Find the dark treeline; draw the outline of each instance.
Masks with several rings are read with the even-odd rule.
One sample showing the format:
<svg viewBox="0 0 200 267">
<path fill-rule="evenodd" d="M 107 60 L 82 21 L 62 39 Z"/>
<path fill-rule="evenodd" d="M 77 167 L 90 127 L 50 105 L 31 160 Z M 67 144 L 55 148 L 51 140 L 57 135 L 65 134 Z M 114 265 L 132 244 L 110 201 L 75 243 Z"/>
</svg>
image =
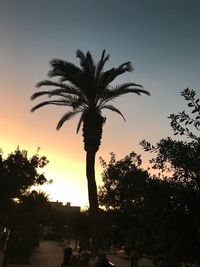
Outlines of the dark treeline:
<svg viewBox="0 0 200 267">
<path fill-rule="evenodd" d="M 38 171 L 49 163 L 45 156 L 39 156 L 37 153 L 31 157 L 28 157 L 28 152 L 17 148 L 14 152 L 10 153 L 5 159 L 2 151 L 0 155 L 0 247 L 4 252 L 4 259 L 3 266 L 5 266 L 7 260 L 14 262 L 27 262 L 31 253 L 36 245 L 37 245 L 40 233 L 40 226 L 46 219 L 47 211 L 49 207 L 47 195 L 42 192 L 38 192 L 31 190 L 32 186 L 41 185 L 48 182 L 45 176 Z"/>
<path fill-rule="evenodd" d="M 138 258 L 144 255 L 151 257 L 155 264 L 162 262 L 162 266 L 169 267 L 176 267 L 183 263 L 200 263 L 200 257 L 199 251 L 200 243 L 200 139 L 198 135 L 200 123 L 200 107 L 199 102 L 193 90 L 186 89 L 181 94 L 188 103 L 188 107 L 192 109 L 190 116 L 184 111 L 177 114 L 172 114 L 169 116 L 174 133 L 183 137 L 186 136 L 186 141 L 182 138 L 174 140 L 171 138 L 163 138 L 156 145 L 152 145 L 147 141 L 143 140 L 141 143 L 145 151 L 151 152 L 154 156 L 150 161 L 154 170 L 158 171 L 158 175 L 152 175 L 150 171 L 145 170 L 141 167 L 142 161 L 140 156 L 133 152 L 120 160 L 116 160 L 115 154 L 111 152 L 111 160 L 107 163 L 101 158 L 102 167 L 104 167 L 103 178 L 103 185 L 100 189 L 99 194 L 99 203 L 106 208 L 108 215 L 111 214 L 112 222 L 108 228 L 107 231 L 112 233 L 114 225 L 114 233 L 112 237 L 112 241 L 113 245 L 126 244 L 127 252 L 132 252 L 138 254 Z"/>
</svg>

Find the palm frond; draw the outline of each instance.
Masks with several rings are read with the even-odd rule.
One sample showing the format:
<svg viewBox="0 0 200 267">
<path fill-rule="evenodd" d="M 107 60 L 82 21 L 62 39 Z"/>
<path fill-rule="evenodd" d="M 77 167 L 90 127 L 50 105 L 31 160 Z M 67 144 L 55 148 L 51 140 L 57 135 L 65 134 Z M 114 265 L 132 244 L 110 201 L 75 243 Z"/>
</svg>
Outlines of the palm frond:
<svg viewBox="0 0 200 267">
<path fill-rule="evenodd" d="M 82 70 L 78 67 L 73 64 L 73 63 L 65 61 L 65 60 L 58 59 L 54 59 L 50 61 L 50 64 L 52 68 L 49 72 L 48 75 L 50 78 L 59 76 L 60 78 L 60 82 L 68 81 L 74 84 L 78 87 L 79 87 L 79 80 L 82 73 Z"/>
<path fill-rule="evenodd" d="M 131 86 L 136 87 L 143 88 L 143 86 L 142 85 L 131 82 L 127 83 L 125 83 L 117 85 L 114 87 L 113 86 L 113 90 L 117 90 L 121 89 L 122 90 L 126 88 L 130 88 Z"/>
<path fill-rule="evenodd" d="M 67 106 L 71 106 L 70 102 L 69 102 L 65 100 L 54 100 L 50 101 L 46 101 L 42 102 L 35 106 L 31 109 L 31 112 L 33 112 L 38 109 L 44 106 L 49 105 L 54 105 Z"/>
<path fill-rule="evenodd" d="M 101 87 L 106 87 L 106 83 L 105 82 L 110 75 L 117 69 L 114 68 L 112 68 L 108 70 L 104 72 L 103 71 L 99 78 L 99 80 L 101 84 L 102 85 L 104 85 Z"/>
<path fill-rule="evenodd" d="M 131 87 L 131 82 L 130 84 L 126 84 L 122 85 L 117 88 L 116 87 L 113 91 L 113 89 L 108 89 L 104 90 L 102 94 L 102 98 L 113 97 L 114 97 L 114 98 L 124 94 L 131 93 L 135 93 L 139 95 L 142 93 L 149 95 L 151 94 L 146 90 L 138 88 L 129 88 L 130 85 Z"/>
<path fill-rule="evenodd" d="M 113 68 L 105 72 L 101 75 L 101 81 L 103 85 L 103 87 L 105 87 L 109 84 L 117 77 L 122 74 L 126 72 L 130 72 L 134 69 L 133 68 L 131 64 L 131 62 L 127 62 L 122 64 L 117 68 Z"/>
<path fill-rule="evenodd" d="M 88 51 L 86 54 L 86 60 L 88 64 L 89 70 L 90 72 L 94 73 L 95 67 L 94 61 L 92 56 L 90 52 Z"/>
<path fill-rule="evenodd" d="M 62 95 L 64 98 L 67 95 L 73 95 L 77 97 L 83 98 L 84 97 L 82 92 L 78 89 L 75 87 L 66 85 L 64 86 L 62 87 L 64 88 L 56 88 L 51 91 L 50 96 L 55 95 L 59 95 L 57 96 Z"/>
<path fill-rule="evenodd" d="M 93 78 L 94 78 L 95 66 L 94 61 L 90 52 L 89 51 L 85 54 L 80 50 L 78 49 L 76 52 L 76 56 L 79 58 L 80 62 L 80 64 L 84 73 L 84 77 L 89 75 L 90 79 Z"/>
<path fill-rule="evenodd" d="M 96 80 L 98 80 L 101 72 L 102 72 L 104 66 L 107 60 L 108 62 L 110 55 L 107 55 L 105 58 L 105 54 L 106 50 L 104 49 L 102 53 L 101 59 L 100 60 L 97 65 L 96 70 Z"/>
<path fill-rule="evenodd" d="M 56 128 L 58 130 L 61 128 L 65 121 L 69 120 L 70 119 L 76 115 L 76 114 L 80 112 L 79 110 L 77 111 L 70 111 L 64 114 L 63 116 L 59 121 Z"/>
<path fill-rule="evenodd" d="M 142 93 L 147 95 L 151 95 L 150 94 L 147 90 L 138 88 L 126 88 L 120 89 L 120 88 L 116 90 L 115 91 L 115 92 L 120 94 L 120 95 L 128 93 L 135 93 L 139 95 Z"/>
<path fill-rule="evenodd" d="M 79 94 L 78 94 L 74 92 L 73 91 L 74 95 L 73 95 L 71 90 L 69 90 L 69 93 L 67 90 L 63 89 L 55 89 L 51 91 L 44 91 L 38 92 L 32 95 L 31 100 L 33 100 L 38 97 L 44 95 L 48 95 L 48 97 L 56 96 L 63 97 L 67 99 L 69 99 L 70 94 L 72 96 L 74 96 L 79 97 Z M 81 94 L 80 92 L 80 99 L 81 97 L 82 99 Z"/>
<path fill-rule="evenodd" d="M 38 97 L 45 95 L 49 95 L 51 91 L 42 91 L 35 93 L 31 96 L 31 100 L 33 100 L 37 98 Z"/>
<path fill-rule="evenodd" d="M 80 96 L 82 96 L 82 93 L 78 87 L 72 85 L 66 84 L 62 82 L 53 82 L 49 80 L 46 80 L 39 82 L 36 84 L 36 88 L 37 86 L 38 88 L 42 86 L 53 86 L 58 87 L 58 88 L 51 90 L 53 96 L 55 94 L 59 93 L 57 94 L 63 93 L 74 94 Z"/>
<path fill-rule="evenodd" d="M 130 61 L 126 62 L 120 65 L 117 69 L 130 72 L 134 70 L 134 69 Z"/>
<path fill-rule="evenodd" d="M 108 109 L 117 113 L 120 115 L 121 115 L 125 122 L 126 122 L 125 118 L 121 112 L 119 111 L 121 110 L 119 110 L 115 107 L 112 105 L 105 105 L 101 108 L 104 109 Z"/>
<path fill-rule="evenodd" d="M 58 82 L 54 82 L 49 80 L 45 80 L 38 82 L 36 85 L 37 89 L 38 88 L 42 86 L 53 86 L 60 87 L 61 85 L 62 84 Z"/>
<path fill-rule="evenodd" d="M 122 85 L 118 88 L 113 90 L 109 89 L 104 90 L 99 99 L 98 104 L 101 108 L 107 103 L 120 96 L 129 93 L 135 93 L 139 95 L 142 93 L 149 95 L 151 94 L 147 91 L 143 89 L 137 88 L 126 88 L 125 83 L 124 86 Z M 130 85 L 132 83 L 130 83 L 126 85 Z"/>
<path fill-rule="evenodd" d="M 65 60 L 55 58 L 50 61 L 50 66 L 51 64 L 52 69 L 56 71 L 57 70 L 59 74 L 59 70 L 62 76 L 63 73 L 69 72 L 74 74 L 82 72 L 81 71 L 81 69 L 72 63 Z M 52 74 L 53 76 L 50 75 L 50 77 L 54 77 L 54 72 L 52 72 Z"/>
<path fill-rule="evenodd" d="M 86 62 L 85 54 L 79 49 L 77 49 L 76 52 L 76 57 L 79 58 L 81 67 L 85 68 L 85 60 Z"/>
</svg>

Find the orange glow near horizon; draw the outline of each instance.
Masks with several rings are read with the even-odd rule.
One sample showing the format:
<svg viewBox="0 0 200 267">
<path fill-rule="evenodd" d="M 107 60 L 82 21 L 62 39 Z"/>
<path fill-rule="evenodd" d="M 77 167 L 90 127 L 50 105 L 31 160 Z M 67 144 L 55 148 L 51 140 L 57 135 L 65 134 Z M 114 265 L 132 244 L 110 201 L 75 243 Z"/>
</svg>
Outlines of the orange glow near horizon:
<svg viewBox="0 0 200 267">
<path fill-rule="evenodd" d="M 53 182 L 49 184 L 44 185 L 35 187 L 36 190 L 40 190 L 45 192 L 49 197 L 50 201 L 60 201 L 64 203 L 71 202 L 71 205 L 77 205 L 83 208 L 88 207 L 88 200 L 87 181 L 85 173 L 85 156 L 81 159 L 79 154 L 77 157 L 72 157 L 68 154 L 65 155 L 58 152 L 45 151 L 44 152 L 42 148 L 39 152 L 39 155 L 47 157 L 49 161 L 48 165 L 44 169 L 40 169 L 37 171 L 44 173 L 47 180 L 52 180 Z M 9 138 L 4 138 L 2 143 L 1 148 L 3 152 L 3 157 L 6 158 L 9 154 L 17 149 L 16 141 Z M 29 143 L 21 145 L 19 141 L 19 149 L 28 151 L 28 157 L 30 157 L 37 152 L 37 147 L 36 147 Z M 97 187 L 100 183 L 100 171 L 97 165 L 96 171 L 97 183 Z M 81 156 L 85 154 L 83 150 Z"/>
<path fill-rule="evenodd" d="M 39 188 L 48 194 L 50 199 L 54 201 L 71 202 L 72 205 L 78 205 L 82 207 L 88 206 L 88 198 L 87 181 L 85 171 L 85 152 L 83 147 L 83 143 L 81 131 L 78 135 L 76 134 L 77 118 L 66 123 L 60 131 L 55 130 L 56 124 L 58 120 L 63 114 L 63 110 L 58 108 L 45 108 L 31 114 L 30 110 L 34 103 L 28 100 L 24 102 L 20 95 L 10 97 L 5 93 L 3 102 L 1 98 L 0 113 L 6 115 L 1 118 L 1 143 L 0 147 L 3 151 L 4 158 L 18 147 L 28 151 L 28 156 L 35 154 L 40 147 L 39 155 L 48 157 L 49 165 L 39 171 L 43 172 L 48 180 L 52 179 L 53 183 L 48 185 L 44 185 Z M 108 120 L 104 127 L 102 143 L 96 158 L 96 178 L 97 186 L 101 185 L 101 174 L 102 170 L 99 164 L 98 156 L 102 156 L 106 161 L 110 159 L 109 153 L 112 152 L 116 153 L 117 160 L 119 160 L 134 150 L 137 153 L 141 153 L 133 149 L 140 140 L 136 136 L 143 138 L 141 132 L 145 135 L 145 131 L 144 126 L 138 127 L 131 131 L 131 115 L 127 121 L 127 125 L 114 114 L 110 113 L 106 114 Z M 30 92 L 26 93 L 26 99 L 30 98 Z M 11 109 L 5 105 L 10 102 Z M 131 132 L 135 133 L 132 136 Z"/>
</svg>

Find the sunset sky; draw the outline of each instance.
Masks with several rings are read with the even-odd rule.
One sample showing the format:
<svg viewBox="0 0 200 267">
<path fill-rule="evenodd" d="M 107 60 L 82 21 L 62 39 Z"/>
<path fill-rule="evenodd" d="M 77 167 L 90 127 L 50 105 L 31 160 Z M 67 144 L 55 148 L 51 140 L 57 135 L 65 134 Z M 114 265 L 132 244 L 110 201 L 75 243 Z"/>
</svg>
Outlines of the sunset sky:
<svg viewBox="0 0 200 267">
<path fill-rule="evenodd" d="M 46 107 L 31 114 L 30 110 L 38 101 L 30 102 L 30 96 L 36 91 L 35 84 L 39 81 L 46 79 L 49 68 L 49 61 L 53 58 L 62 58 L 77 64 L 79 63 L 75 55 L 77 47 L 84 52 L 90 50 L 97 62 L 104 48 L 110 57 L 107 67 L 117 66 L 126 61 L 131 61 L 135 70 L 119 78 L 116 83 L 133 82 L 140 83 L 151 93 L 151 97 L 144 95 L 138 96 L 133 94 L 124 96 L 115 103 L 116 107 L 120 109 L 126 119 L 126 124 L 116 113 L 106 112 L 107 121 L 104 130 L 102 144 L 98 153 L 96 162 L 97 184 L 101 184 L 101 169 L 98 158 L 101 156 L 108 161 L 110 152 L 116 153 L 118 160 L 133 151 L 141 155 L 146 167 L 148 157 L 140 147 L 139 143 L 143 138 L 154 143 L 165 137 L 173 135 L 167 115 L 181 111 L 185 108 L 184 100 L 179 93 L 188 86 L 200 93 L 200 0 L 194 0 L 64 0 L 0 0 L 0 90 L 1 94 L 0 103 L 0 117 L 1 123 L 0 144 L 5 156 L 19 145 L 20 149 L 28 150 L 31 156 L 40 147 L 40 154 L 47 156 L 50 162 L 44 171 L 48 179 L 53 179 L 53 184 L 42 188 L 49 193 L 50 199 L 67 202 L 84 207 L 88 205 L 87 194 L 87 186 L 85 174 L 85 153 L 83 147 L 81 131 L 77 136 L 76 129 L 78 117 L 66 123 L 60 131 L 56 131 L 56 125 L 65 110 L 54 106 Z"/>
</svg>

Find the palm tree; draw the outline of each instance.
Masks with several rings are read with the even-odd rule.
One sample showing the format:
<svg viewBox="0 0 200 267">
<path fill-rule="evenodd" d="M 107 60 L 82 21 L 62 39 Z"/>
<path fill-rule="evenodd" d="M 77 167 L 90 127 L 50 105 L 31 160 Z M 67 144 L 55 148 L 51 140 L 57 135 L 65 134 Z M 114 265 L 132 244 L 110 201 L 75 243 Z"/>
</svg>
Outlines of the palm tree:
<svg viewBox="0 0 200 267">
<path fill-rule="evenodd" d="M 92 56 L 89 50 L 85 55 L 82 51 L 77 50 L 76 55 L 79 59 L 80 63 L 80 67 L 77 66 L 70 62 L 60 59 L 54 59 L 50 61 L 51 69 L 48 74 L 49 78 L 58 77 L 58 81 L 46 80 L 42 81 L 37 84 L 37 87 L 50 86 L 50 90 L 38 92 L 32 95 L 31 99 L 33 100 L 41 96 L 46 95 L 53 100 L 44 101 L 32 108 L 32 112 L 46 105 L 56 105 L 70 107 L 71 109 L 66 112 L 57 124 L 57 131 L 61 128 L 65 122 L 80 113 L 80 119 L 77 128 L 77 134 L 82 124 L 83 126 L 83 134 L 84 148 L 86 152 L 86 173 L 88 185 L 89 207 L 91 226 L 92 247 L 95 251 L 99 246 L 98 212 L 99 214 L 98 204 L 97 189 L 95 177 L 95 156 L 101 143 L 103 126 L 105 122 L 106 118 L 102 116 L 102 110 L 107 109 L 115 112 L 122 116 L 125 121 L 125 119 L 121 112 L 114 106 L 108 103 L 109 102 L 126 93 L 135 93 L 139 95 L 142 93 L 149 95 L 149 92 L 143 89 L 141 85 L 134 83 L 126 83 L 115 86 L 111 84 L 118 76 L 133 69 L 130 62 L 124 63 L 117 67 L 105 71 L 103 70 L 105 63 L 109 60 L 109 55 L 106 55 L 104 49 L 99 62 L 95 64 Z"/>
</svg>

